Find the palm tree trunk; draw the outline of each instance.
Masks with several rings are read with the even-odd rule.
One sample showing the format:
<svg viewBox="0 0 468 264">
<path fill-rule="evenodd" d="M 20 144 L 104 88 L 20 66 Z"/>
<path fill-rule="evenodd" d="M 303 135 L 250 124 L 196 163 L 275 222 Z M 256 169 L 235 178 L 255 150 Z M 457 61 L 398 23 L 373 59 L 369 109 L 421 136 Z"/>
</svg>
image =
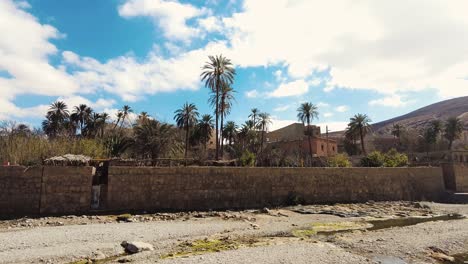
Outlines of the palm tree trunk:
<svg viewBox="0 0 468 264">
<path fill-rule="evenodd" d="M 221 117 L 220 130 L 221 137 L 220 142 L 220 150 L 221 154 L 220 152 L 220 157 L 223 158 L 224 145 L 223 138 L 223 131 L 224 125 L 223 127 L 224 117 L 224 113 L 221 113 Z"/>
<path fill-rule="evenodd" d="M 218 128 L 219 128 L 218 124 L 219 126 L 218 120 L 219 122 L 219 99 L 220 79 L 218 74 L 216 84 L 216 104 L 215 108 L 216 120 L 215 124 L 216 126 L 215 131 L 216 129 L 216 137 L 215 135 L 216 143 L 216 154 L 215 156 L 216 160 L 219 160 L 219 134 L 218 136 L 219 131 Z"/>
<path fill-rule="evenodd" d="M 308 123 L 308 140 L 309 148 L 310 158 L 311 160 L 310 159 L 311 163 L 313 158 L 312 148 L 311 139 L 310 124 L 310 120 Z"/>
<path fill-rule="evenodd" d="M 449 140 L 449 143 L 448 150 L 451 150 L 452 148 L 453 141 L 451 140 Z"/>
<path fill-rule="evenodd" d="M 364 155 L 367 155 L 365 148 L 364 138 L 362 128 L 360 128 L 360 135 L 361 143 L 362 151 Z"/>
<path fill-rule="evenodd" d="M 186 132 L 185 147 L 185 152 L 184 157 L 186 161 L 187 158 L 188 151 L 189 135 L 189 127 L 187 124 L 186 128 Z"/>
</svg>

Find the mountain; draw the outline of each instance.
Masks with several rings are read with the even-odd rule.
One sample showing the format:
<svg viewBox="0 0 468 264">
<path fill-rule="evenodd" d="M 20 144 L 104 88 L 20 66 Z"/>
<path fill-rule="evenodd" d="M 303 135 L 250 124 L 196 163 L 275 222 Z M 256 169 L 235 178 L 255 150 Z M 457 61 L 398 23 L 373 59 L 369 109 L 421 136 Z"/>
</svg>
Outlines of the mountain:
<svg viewBox="0 0 468 264">
<path fill-rule="evenodd" d="M 445 120 L 450 117 L 458 117 L 465 123 L 465 127 L 468 128 L 468 96 L 465 96 L 439 102 L 430 105 L 401 116 L 377 123 L 373 124 L 373 128 L 374 132 L 384 135 L 386 134 L 390 134 L 392 129 L 393 124 L 399 123 L 407 128 L 414 129 L 422 129 L 432 120 L 436 119 Z"/>
</svg>

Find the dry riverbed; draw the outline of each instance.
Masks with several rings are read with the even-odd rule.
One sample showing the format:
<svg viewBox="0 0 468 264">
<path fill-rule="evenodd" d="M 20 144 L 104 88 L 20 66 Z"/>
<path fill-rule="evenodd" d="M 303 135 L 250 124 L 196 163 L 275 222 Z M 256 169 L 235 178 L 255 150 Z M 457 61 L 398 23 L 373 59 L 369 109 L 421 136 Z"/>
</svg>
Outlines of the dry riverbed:
<svg viewBox="0 0 468 264">
<path fill-rule="evenodd" d="M 413 263 L 463 263 L 465 256 L 456 256 L 468 252 L 468 220 L 463 217 L 468 215 L 468 205 L 400 202 L 370 202 L 363 204 L 347 204 L 300 206 L 270 209 L 238 211 L 173 213 L 152 213 L 113 215 L 73 216 L 13 219 L 0 221 L 0 263 L 202 263 Z M 130 255 L 126 254 L 120 245 L 122 241 L 141 241 L 154 246 L 153 250 Z"/>
</svg>

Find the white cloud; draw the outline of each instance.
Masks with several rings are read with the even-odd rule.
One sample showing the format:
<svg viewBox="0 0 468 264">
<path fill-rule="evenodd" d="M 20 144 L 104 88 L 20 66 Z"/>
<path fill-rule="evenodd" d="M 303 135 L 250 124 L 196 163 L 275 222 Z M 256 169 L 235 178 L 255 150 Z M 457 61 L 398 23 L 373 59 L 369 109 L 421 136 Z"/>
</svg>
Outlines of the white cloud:
<svg viewBox="0 0 468 264">
<path fill-rule="evenodd" d="M 403 102 L 400 96 L 396 95 L 391 95 L 380 99 L 372 100 L 369 103 L 370 106 L 379 106 L 398 107 L 404 106 L 408 103 L 404 101 Z"/>
<path fill-rule="evenodd" d="M 468 39 L 463 37 L 468 35 L 468 17 L 466 13 L 468 2 L 463 0 L 453 0 L 448 4 L 442 0 L 420 0 L 412 1 L 398 0 L 387 2 L 368 0 L 357 1 L 341 0 L 325 2 L 319 0 L 275 1 L 244 0 L 242 11 L 224 19 L 225 25 L 230 29 L 228 37 L 232 46 L 233 60 L 243 66 L 287 65 L 288 74 L 294 78 L 306 78 L 316 72 L 329 68 L 331 77 L 325 90 L 329 92 L 337 88 L 373 90 L 385 94 L 394 94 L 398 92 L 419 91 L 434 87 L 442 97 L 468 95 Z M 418 10 L 413 13 L 408 10 Z"/>
<path fill-rule="evenodd" d="M 319 108 L 323 108 L 331 106 L 327 103 L 325 102 L 320 102 L 318 103 L 317 104 L 318 109 Z"/>
<path fill-rule="evenodd" d="M 245 96 L 248 98 L 255 98 L 259 96 L 259 94 L 257 90 L 255 89 L 253 90 L 247 91 L 245 92 Z"/>
<path fill-rule="evenodd" d="M 273 111 L 278 112 L 283 112 L 289 110 L 291 107 L 291 105 L 280 105 L 273 109 Z"/>
<path fill-rule="evenodd" d="M 220 18 L 213 16 L 208 16 L 210 17 L 203 18 L 198 20 L 198 25 L 199 23 L 200 27 L 204 29 L 205 31 L 210 32 L 218 31 L 222 30 L 223 26 L 222 22 L 220 19 Z"/>
<path fill-rule="evenodd" d="M 328 125 L 329 132 L 334 132 L 341 131 L 345 130 L 348 124 L 348 122 L 334 121 L 330 121 L 332 122 L 321 122 L 316 124 L 316 125 L 321 127 L 321 131 L 322 133 L 326 133 L 326 128 Z"/>
<path fill-rule="evenodd" d="M 342 106 L 339 106 L 335 108 L 336 112 L 341 112 L 339 113 L 347 112 L 349 109 L 349 107 L 345 105 L 340 105 Z"/>
<path fill-rule="evenodd" d="M 331 112 L 327 112 L 322 115 L 326 118 L 331 117 L 335 114 Z"/>
<path fill-rule="evenodd" d="M 304 94 L 308 92 L 308 85 L 306 81 L 302 80 L 291 81 L 293 82 L 284 83 L 280 84 L 279 87 L 270 93 L 269 96 L 274 97 L 279 97 L 296 96 Z"/>
<path fill-rule="evenodd" d="M 206 13 L 206 11 L 189 4 L 184 4 L 175 0 L 171 1 L 161 0 L 128 0 L 118 8 L 119 15 L 128 18 L 139 16 L 148 16 L 153 18 L 158 25 L 164 32 L 165 36 L 170 39 L 187 40 L 199 33 L 198 28 L 187 26 L 187 20 L 198 17 Z M 204 27 L 211 27 L 212 30 L 215 26 L 213 21 L 202 20 L 200 25 Z"/>
</svg>

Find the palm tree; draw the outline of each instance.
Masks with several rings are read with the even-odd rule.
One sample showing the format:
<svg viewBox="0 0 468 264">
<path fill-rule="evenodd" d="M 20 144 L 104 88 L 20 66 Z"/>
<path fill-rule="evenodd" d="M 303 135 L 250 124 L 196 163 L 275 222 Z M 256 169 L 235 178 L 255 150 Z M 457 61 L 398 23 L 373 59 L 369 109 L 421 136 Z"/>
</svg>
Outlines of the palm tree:
<svg viewBox="0 0 468 264">
<path fill-rule="evenodd" d="M 176 139 L 174 129 L 172 125 L 166 123 L 162 123 L 152 119 L 148 119 L 148 120 L 140 125 L 134 127 L 135 141 L 134 147 L 138 154 L 144 158 L 156 159 L 168 152 L 176 146 Z"/>
<path fill-rule="evenodd" d="M 204 146 L 204 147 L 206 151 L 208 141 L 211 136 L 214 125 L 213 118 L 211 115 L 207 114 L 204 114 L 198 124 L 198 128 L 201 134 L 202 142 Z"/>
<path fill-rule="evenodd" d="M 175 114 L 174 118 L 176 122 L 178 127 L 181 128 L 185 129 L 186 133 L 185 148 L 185 152 L 184 156 L 186 160 L 187 158 L 189 143 L 189 133 L 190 127 L 191 127 L 196 124 L 199 115 L 197 107 L 193 104 L 187 102 L 179 109 L 174 112 Z"/>
<path fill-rule="evenodd" d="M 365 148 L 365 144 L 364 139 L 368 132 L 372 131 L 372 128 L 370 124 L 371 120 L 366 114 L 356 114 L 354 117 L 350 118 L 350 122 L 347 129 L 351 134 L 358 134 L 361 142 L 361 146 L 362 152 L 365 156 L 367 153 Z"/>
<path fill-rule="evenodd" d="M 297 110 L 298 114 L 297 115 L 298 120 L 302 122 L 303 124 L 307 124 L 307 133 L 308 137 L 309 151 L 311 159 L 312 160 L 313 155 L 312 151 L 311 136 L 312 132 L 310 129 L 312 120 L 318 118 L 318 114 L 319 115 L 317 106 L 309 102 L 306 102 L 301 104 L 299 108 Z"/>
<path fill-rule="evenodd" d="M 129 106 L 128 105 L 124 105 L 121 111 L 122 113 L 122 119 L 120 127 L 121 129 L 124 123 L 126 118 L 129 117 L 130 112 L 131 113 L 133 113 L 133 109 Z"/>
<path fill-rule="evenodd" d="M 251 108 L 251 113 L 249 115 L 249 119 L 250 117 L 253 122 L 253 125 L 254 123 L 256 127 L 257 123 L 257 119 L 256 119 L 258 116 L 260 112 L 259 109 L 255 108 L 253 108 L 252 110 Z"/>
<path fill-rule="evenodd" d="M 82 136 L 83 132 L 83 128 L 88 117 L 89 111 L 86 111 L 90 108 L 85 104 L 80 104 L 79 106 L 75 106 L 73 112 L 74 115 L 75 113 L 77 117 L 80 125 L 80 133 Z"/>
<path fill-rule="evenodd" d="M 148 120 L 149 120 L 150 116 L 147 112 L 144 111 L 142 112 L 138 115 L 138 118 L 137 123 L 140 125 L 144 123 Z"/>
<path fill-rule="evenodd" d="M 258 120 L 261 131 L 261 147 L 260 152 L 262 152 L 263 151 L 264 135 L 266 132 L 268 128 L 268 127 L 272 122 L 269 114 L 264 112 L 265 113 L 260 113 L 258 117 L 259 117 L 259 120 Z"/>
<path fill-rule="evenodd" d="M 121 121 L 123 116 L 123 112 L 119 110 L 116 114 L 117 119 L 113 129 L 115 130 L 115 129 L 119 123 Z"/>
<path fill-rule="evenodd" d="M 453 141 L 460 138 L 461 135 L 463 131 L 463 124 L 459 118 L 455 117 L 450 117 L 446 122 L 444 130 L 444 136 L 449 142 L 449 144 L 448 149 L 451 150 L 452 148 Z"/>
<path fill-rule="evenodd" d="M 398 145 L 401 145 L 401 136 L 404 129 L 404 126 L 398 123 L 393 125 L 391 133 L 394 137 L 398 139 Z"/>
<path fill-rule="evenodd" d="M 234 79 L 235 71 L 230 60 L 220 55 L 218 56 L 209 56 L 209 61 L 203 66 L 201 76 L 201 80 L 205 82 L 205 86 L 210 89 L 212 92 L 216 93 L 215 113 L 216 117 L 216 159 L 219 160 L 219 124 L 218 126 L 219 118 L 219 97 L 221 89 L 225 85 L 229 86 L 233 83 Z"/>
<path fill-rule="evenodd" d="M 218 107 L 219 114 L 220 118 L 220 127 L 221 135 L 220 150 L 221 158 L 223 157 L 224 151 L 224 140 L 222 135 L 224 124 L 224 118 L 228 115 L 230 114 L 231 109 L 233 101 L 235 100 L 234 96 L 235 90 L 229 86 L 225 85 L 223 85 L 219 95 L 221 97 L 219 101 L 216 99 L 216 95 L 214 92 L 213 94 L 210 98 L 210 104 L 212 105 L 216 104 L 217 100 L 220 104 Z"/>
<path fill-rule="evenodd" d="M 228 121 L 225 126 L 223 132 L 222 130 L 223 137 L 227 139 L 228 141 L 229 146 L 232 146 L 233 141 L 236 136 L 237 132 L 237 125 L 232 121 Z"/>
<path fill-rule="evenodd" d="M 46 115 L 46 120 L 43 121 L 42 124 L 43 129 L 46 134 L 54 137 L 58 135 L 64 127 L 65 122 L 69 118 L 69 113 L 67 105 L 62 101 L 57 101 L 52 103 Z"/>
<path fill-rule="evenodd" d="M 104 130 L 106 126 L 107 121 L 110 117 L 108 113 L 104 112 L 100 114 L 101 117 L 99 125 L 100 131 L 100 136 L 103 137 L 104 137 Z"/>
</svg>

